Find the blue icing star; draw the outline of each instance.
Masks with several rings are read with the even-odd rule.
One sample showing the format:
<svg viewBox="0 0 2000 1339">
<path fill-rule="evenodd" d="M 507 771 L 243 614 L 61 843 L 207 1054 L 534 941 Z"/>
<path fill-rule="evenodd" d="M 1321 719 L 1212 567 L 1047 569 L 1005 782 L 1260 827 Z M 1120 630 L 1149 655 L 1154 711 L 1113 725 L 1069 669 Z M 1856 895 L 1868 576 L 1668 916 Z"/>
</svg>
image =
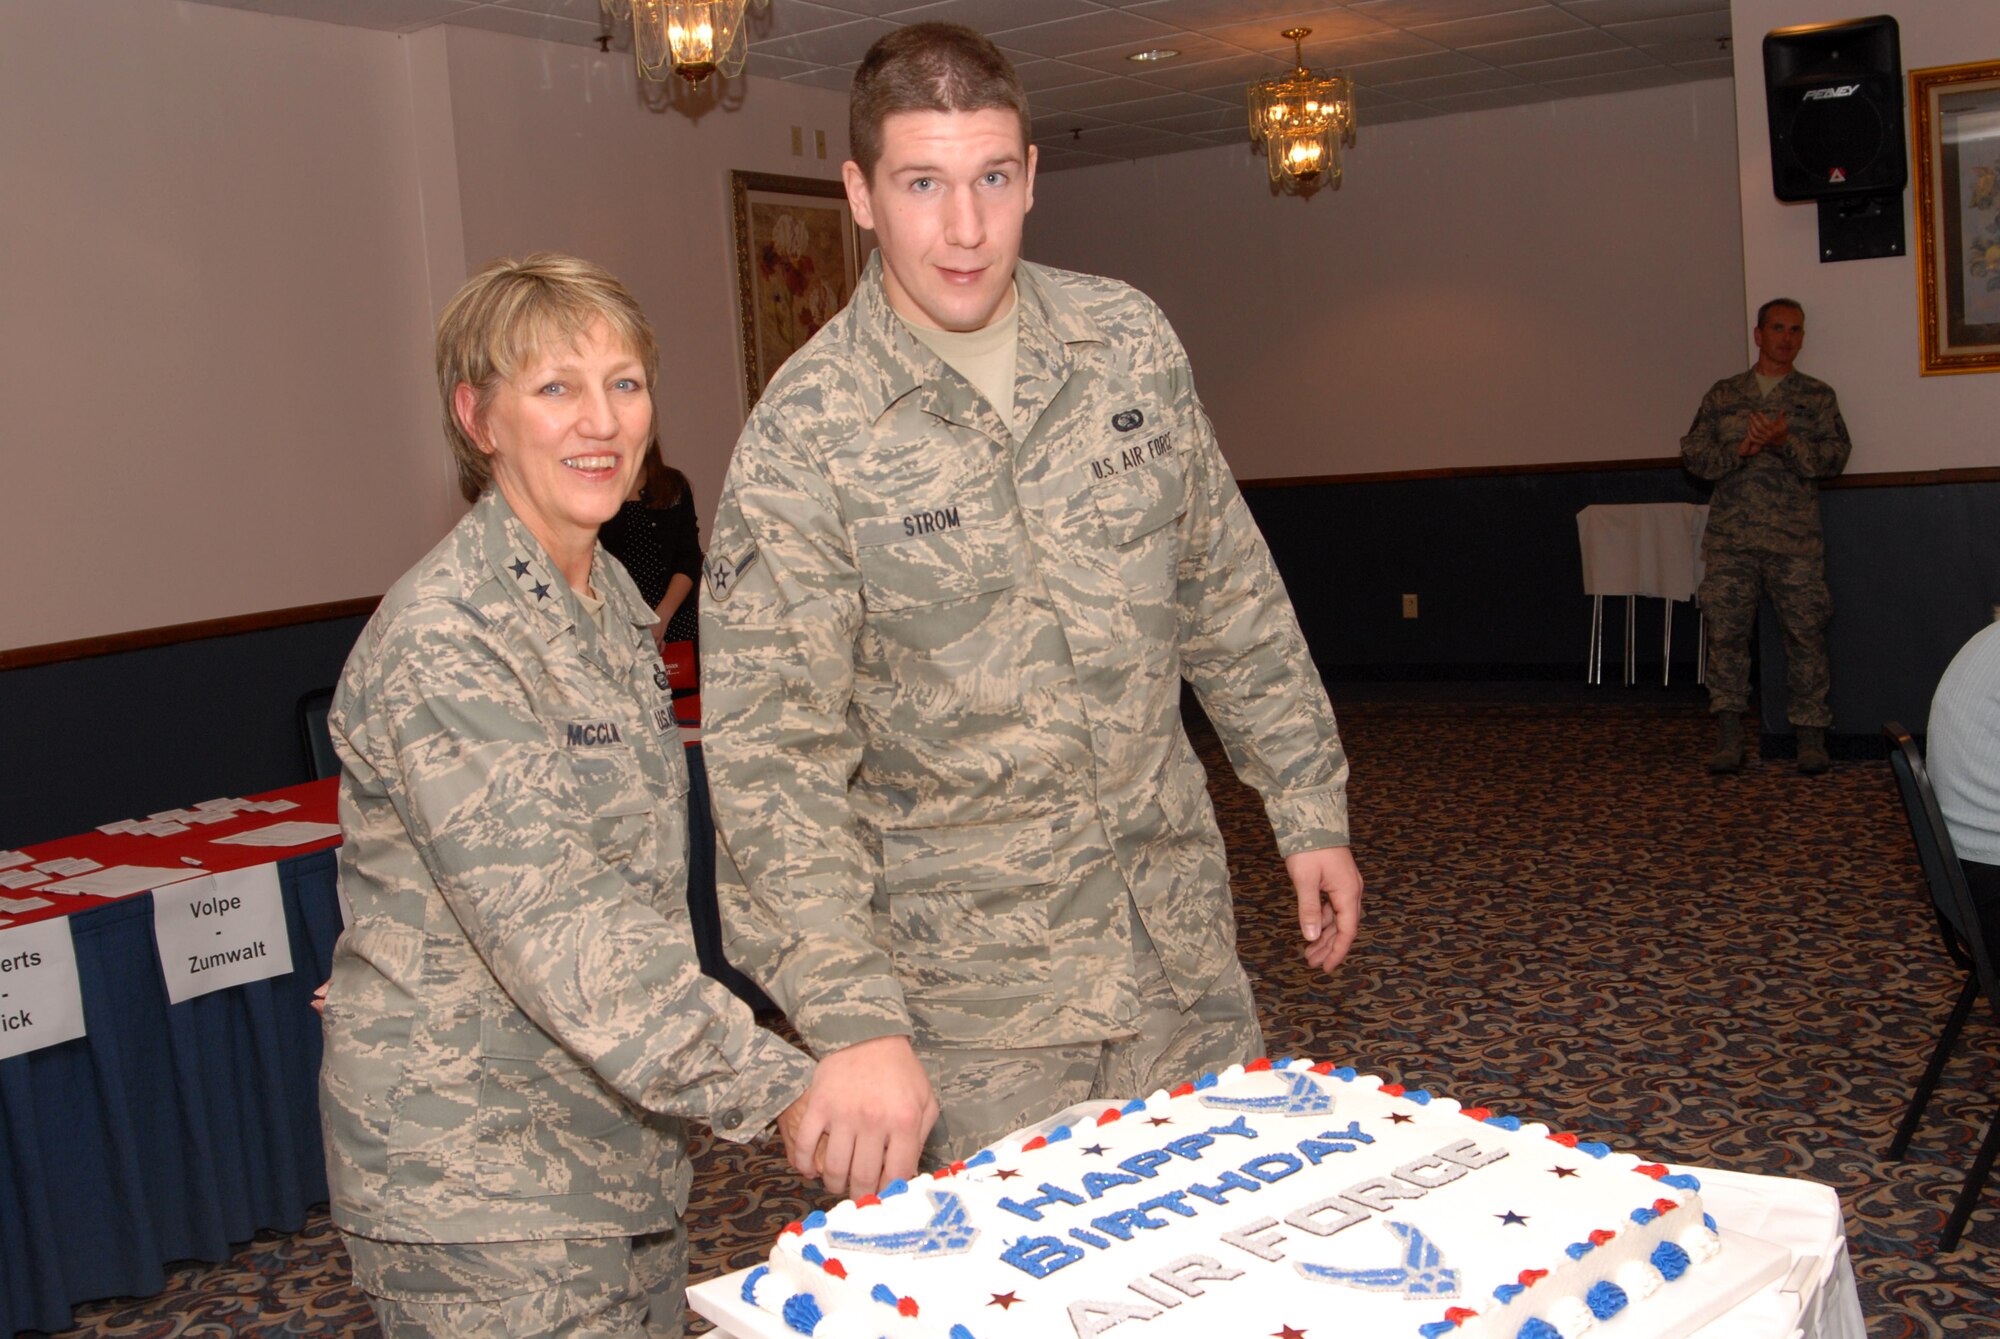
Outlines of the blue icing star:
<svg viewBox="0 0 2000 1339">
<path fill-rule="evenodd" d="M 1272 1068 L 1275 1070 L 1282 1070 L 1288 1068 L 1295 1063 L 1295 1058 L 1288 1056 L 1273 1061 Z"/>
<path fill-rule="evenodd" d="M 1516 1339 L 1563 1339 L 1560 1330 L 1542 1318 L 1532 1318 L 1517 1331 Z"/>
<path fill-rule="evenodd" d="M 1659 1216 L 1657 1212 L 1648 1206 L 1642 1206 L 1631 1211 L 1630 1218 L 1635 1224 L 1643 1225 L 1652 1221 Z"/>
<path fill-rule="evenodd" d="M 878 1283 L 871 1290 L 870 1295 L 872 1299 L 886 1305 L 893 1306 L 897 1305 L 899 1299 L 895 1293 L 885 1285 Z"/>
<path fill-rule="evenodd" d="M 1699 1180 L 1694 1176 L 1683 1173 L 1677 1173 L 1661 1178 L 1663 1184 L 1690 1191 L 1698 1192 L 1701 1188 Z"/>
<path fill-rule="evenodd" d="M 1493 1292 L 1493 1296 L 1498 1303 L 1504 1305 L 1526 1290 L 1526 1286 L 1518 1283 L 1507 1283 L 1496 1287 Z"/>
<path fill-rule="evenodd" d="M 755 1293 L 757 1285 L 761 1279 L 770 1273 L 769 1267 L 765 1265 L 758 1265 L 747 1275 L 741 1289 L 742 1300 L 750 1304 L 755 1304 Z"/>
<path fill-rule="evenodd" d="M 1147 1103 L 1145 1099 L 1134 1099 L 1121 1108 L 1121 1114 L 1130 1114 L 1147 1109 Z"/>
<path fill-rule="evenodd" d="M 898 1177 L 882 1189 L 878 1194 L 877 1199 L 887 1199 L 908 1192 L 909 1186 L 907 1180 Z"/>
<path fill-rule="evenodd" d="M 802 1227 L 809 1230 L 816 1229 L 824 1226 L 827 1220 L 824 1211 L 815 1210 L 802 1221 Z"/>
<path fill-rule="evenodd" d="M 1423 1339 L 1443 1339 L 1459 1327 L 1457 1322 L 1448 1320 L 1427 1323 L 1419 1327 L 1419 1333 Z"/>
<path fill-rule="evenodd" d="M 1419 1105 L 1426 1105 L 1431 1101 L 1433 1096 L 1429 1091 L 1421 1089 L 1408 1090 L 1402 1095 L 1407 1099 Z"/>
<path fill-rule="evenodd" d="M 972 1333 L 962 1324 L 954 1324 L 948 1332 L 948 1339 L 974 1339 Z"/>
<path fill-rule="evenodd" d="M 1712 1232 L 1719 1232 L 1714 1219 L 1711 1215 L 1704 1213 L 1703 1218 L 1704 1225 Z"/>
<path fill-rule="evenodd" d="M 1194 1088 L 1198 1091 L 1215 1087 L 1219 1082 L 1218 1076 L 1212 1072 L 1203 1075 L 1195 1081 Z"/>
<path fill-rule="evenodd" d="M 1676 1281 L 1687 1269 L 1691 1262 L 1687 1252 L 1676 1243 L 1670 1241 L 1658 1243 L 1648 1259 L 1668 1282 Z"/>
<path fill-rule="evenodd" d="M 1358 1071 L 1352 1067 L 1342 1066 L 1331 1071 L 1331 1075 L 1347 1082 L 1353 1082 L 1358 1076 Z"/>
<path fill-rule="evenodd" d="M 1565 1248 L 1565 1253 L 1573 1260 L 1579 1260 L 1595 1248 L 1594 1244 L 1586 1241 L 1573 1243 Z"/>
<path fill-rule="evenodd" d="M 1070 1127 L 1062 1126 L 1052 1131 L 1045 1136 L 1045 1140 L 1049 1145 L 1071 1139 L 1073 1131 Z"/>
<path fill-rule="evenodd" d="M 1578 1152 L 1586 1154 L 1597 1159 L 1604 1159 L 1611 1151 L 1609 1146 L 1600 1142 L 1586 1141 L 1580 1141 L 1575 1147 Z"/>
<path fill-rule="evenodd" d="M 788 1326 L 798 1333 L 810 1336 L 822 1318 L 822 1314 L 813 1294 L 799 1293 L 792 1296 L 784 1303 L 781 1314 Z"/>
<path fill-rule="evenodd" d="M 1629 1300 L 1623 1290 L 1608 1280 L 1602 1280 L 1592 1286 L 1586 1294 L 1585 1301 L 1595 1317 L 1600 1320 L 1606 1320 L 1625 1308 Z"/>
<path fill-rule="evenodd" d="M 1489 1118 L 1484 1122 L 1509 1131 L 1518 1131 L 1522 1126 L 1522 1121 L 1518 1117 L 1510 1115 L 1496 1115 Z"/>
<path fill-rule="evenodd" d="M 994 1163 L 997 1159 L 996 1154 L 990 1149 L 983 1150 L 968 1160 L 966 1166 L 970 1168 L 983 1166 Z"/>
<path fill-rule="evenodd" d="M 801 1255 L 809 1262 L 816 1265 L 823 1264 L 825 1257 L 815 1244 L 807 1244 L 801 1251 Z"/>
</svg>

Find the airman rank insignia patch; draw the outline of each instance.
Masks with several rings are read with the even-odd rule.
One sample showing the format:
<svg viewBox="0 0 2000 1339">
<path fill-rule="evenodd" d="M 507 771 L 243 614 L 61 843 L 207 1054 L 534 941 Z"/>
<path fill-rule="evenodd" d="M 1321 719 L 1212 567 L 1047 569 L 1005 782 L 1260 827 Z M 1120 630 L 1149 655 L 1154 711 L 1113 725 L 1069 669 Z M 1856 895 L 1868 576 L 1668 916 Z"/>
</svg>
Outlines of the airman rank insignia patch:
<svg viewBox="0 0 2000 1339">
<path fill-rule="evenodd" d="M 757 562 L 758 552 L 753 548 L 735 560 L 725 556 L 709 558 L 704 565 L 710 592 L 713 598 L 719 601 L 725 599 L 738 581 Z"/>
<path fill-rule="evenodd" d="M 1111 422 L 1114 428 L 1121 433 L 1134 431 L 1144 424 L 1144 414 L 1140 409 L 1129 408 L 1113 414 Z"/>
</svg>

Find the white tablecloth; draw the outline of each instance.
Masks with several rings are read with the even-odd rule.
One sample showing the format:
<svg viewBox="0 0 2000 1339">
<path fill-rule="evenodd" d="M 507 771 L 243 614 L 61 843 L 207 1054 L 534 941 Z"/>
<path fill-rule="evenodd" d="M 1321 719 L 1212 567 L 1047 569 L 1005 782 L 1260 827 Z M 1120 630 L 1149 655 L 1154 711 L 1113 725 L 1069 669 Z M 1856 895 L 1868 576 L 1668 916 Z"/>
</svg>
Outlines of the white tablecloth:
<svg viewBox="0 0 2000 1339">
<path fill-rule="evenodd" d="M 1836 1192 L 1819 1183 L 1679 1166 L 1700 1178 L 1705 1206 L 1727 1233 L 1759 1238 L 1791 1253 L 1792 1268 L 1696 1332 L 1690 1339 L 1867 1339 L 1847 1246 L 1842 1211 Z M 694 1310 L 714 1323 L 723 1339 L 798 1339 L 782 1320 L 741 1300 L 744 1270 L 690 1287 L 688 1297 Z M 1636 1311 L 1620 1322 L 1642 1322 L 1643 1314 Z"/>
<path fill-rule="evenodd" d="M 1592 595 L 1642 595 L 1684 601 L 1691 599 L 1702 578 L 1701 543 L 1709 508 L 1685 503 L 1595 504 L 1582 509 L 1577 516 L 1585 592 Z"/>
</svg>

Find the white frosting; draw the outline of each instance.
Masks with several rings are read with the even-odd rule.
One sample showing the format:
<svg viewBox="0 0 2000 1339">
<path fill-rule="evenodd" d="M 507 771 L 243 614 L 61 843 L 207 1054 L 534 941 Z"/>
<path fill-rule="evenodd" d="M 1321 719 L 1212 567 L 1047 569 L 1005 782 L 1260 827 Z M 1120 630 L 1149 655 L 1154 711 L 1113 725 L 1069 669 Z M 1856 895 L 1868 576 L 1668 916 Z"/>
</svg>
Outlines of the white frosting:
<svg viewBox="0 0 2000 1339">
<path fill-rule="evenodd" d="M 1572 1339 L 1596 1325 L 1595 1308 L 1636 1306 L 1666 1287 L 1699 1287 L 1699 1282 L 1667 1282 L 1651 1260 L 1661 1243 L 1678 1243 L 1694 1268 L 1720 1250 L 1693 1189 L 1666 1183 L 1632 1157 L 1553 1138 L 1539 1124 L 1511 1128 L 1463 1115 L 1455 1100 L 1386 1094 L 1375 1076 L 1313 1073 L 1303 1061 L 1265 1071 L 1232 1067 L 1211 1087 L 1152 1098 L 1077 1124 L 1051 1142 L 1006 1138 L 955 1174 L 921 1177 L 877 1203 L 848 1201 L 781 1235 L 749 1299 L 818 1339 L 1168 1339 L 1216 1334 L 1278 1335 L 1338 1318 L 1341 1335 L 1514 1339 L 1537 1319 Z M 1522 1270 L 1548 1273 L 1520 1288 Z"/>
</svg>

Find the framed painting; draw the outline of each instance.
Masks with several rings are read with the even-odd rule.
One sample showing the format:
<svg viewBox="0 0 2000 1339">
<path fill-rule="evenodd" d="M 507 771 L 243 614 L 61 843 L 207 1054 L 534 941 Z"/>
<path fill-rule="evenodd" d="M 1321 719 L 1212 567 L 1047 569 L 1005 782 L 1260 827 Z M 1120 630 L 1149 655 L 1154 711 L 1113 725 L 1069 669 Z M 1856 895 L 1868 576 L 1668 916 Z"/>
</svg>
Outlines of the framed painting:
<svg viewBox="0 0 2000 1339">
<path fill-rule="evenodd" d="M 1924 375 L 2000 371 L 2000 60 L 1910 71 L 1912 145 L 1915 168 L 1922 369 Z"/>
<path fill-rule="evenodd" d="M 778 368 L 844 306 L 854 290 L 864 255 L 863 236 L 855 225 L 841 181 L 731 171 L 731 191 L 741 348 L 747 412 Z"/>
</svg>

